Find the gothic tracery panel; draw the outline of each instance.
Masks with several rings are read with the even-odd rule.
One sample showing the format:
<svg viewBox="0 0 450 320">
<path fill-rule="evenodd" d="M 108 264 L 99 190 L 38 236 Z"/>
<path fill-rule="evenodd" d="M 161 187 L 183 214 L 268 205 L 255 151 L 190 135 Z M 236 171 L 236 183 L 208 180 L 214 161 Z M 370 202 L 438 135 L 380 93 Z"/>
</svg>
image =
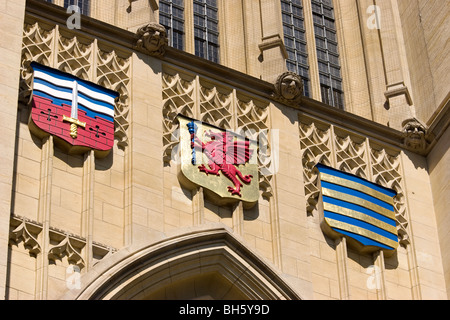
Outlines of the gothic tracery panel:
<svg viewBox="0 0 450 320">
<path fill-rule="evenodd" d="M 175 123 L 175 118 L 179 114 L 205 122 L 221 128 L 232 130 L 251 139 L 257 140 L 260 144 L 258 155 L 260 178 L 260 187 L 265 197 L 273 195 L 271 183 L 274 170 L 274 163 L 271 152 L 272 143 L 270 135 L 269 103 L 241 93 L 235 88 L 207 80 L 198 75 L 191 74 L 167 67 L 162 75 L 163 95 L 163 157 L 165 165 L 169 165 L 173 157 L 172 152 L 178 142 L 177 130 L 179 125 Z"/>
<path fill-rule="evenodd" d="M 392 150 L 388 147 L 374 144 L 368 139 L 353 133 L 348 132 L 342 128 L 300 115 L 299 120 L 300 143 L 302 154 L 302 159 L 305 188 L 305 196 L 308 204 L 307 211 L 308 215 L 312 215 L 317 209 L 317 204 L 319 193 L 317 172 L 314 168 L 316 164 L 321 163 L 366 179 L 385 187 L 396 191 L 397 195 L 394 199 L 394 204 L 397 222 L 397 227 L 400 244 L 405 245 L 409 244 L 407 208 L 403 185 L 403 172 L 401 167 L 400 152 Z"/>
<path fill-rule="evenodd" d="M 405 245 L 409 244 L 409 238 L 407 230 L 408 226 L 406 197 L 404 191 L 402 179 L 402 171 L 400 157 L 399 153 L 393 154 L 378 146 L 372 146 L 371 151 L 371 157 L 370 157 L 373 179 L 374 182 L 391 189 L 395 190 L 397 194 L 394 199 L 394 204 L 397 222 L 398 222 L 397 229 L 400 240 L 400 244 Z"/>
<path fill-rule="evenodd" d="M 86 80 L 92 80 L 90 75 L 93 64 L 92 62 L 94 42 L 93 40 L 83 43 L 75 36 L 71 38 L 66 37 L 60 34 L 58 41 L 58 56 L 56 68 L 67 73 L 69 73 L 79 78 Z"/>
<path fill-rule="evenodd" d="M 314 167 L 318 163 L 322 163 L 331 166 L 331 152 L 332 148 L 331 143 L 331 129 L 329 125 L 316 123 L 313 121 L 303 121 L 301 120 L 299 124 L 300 134 L 300 144 L 302 152 L 302 157 L 303 173 L 305 189 L 305 194 L 307 202 L 307 211 L 308 215 L 311 215 L 317 203 L 320 191 L 317 186 L 318 174 Z"/>
<path fill-rule="evenodd" d="M 335 130 L 334 138 L 336 151 L 336 165 L 339 170 L 353 174 L 362 178 L 368 179 L 370 177 L 367 173 L 367 155 L 366 139 L 362 137 L 356 136 L 346 132 L 339 132 L 339 130 Z"/>
<path fill-rule="evenodd" d="M 201 121 L 209 123 L 221 128 L 229 129 L 233 129 L 233 101 L 232 90 L 209 85 L 205 83 L 201 83 L 199 92 L 200 96 L 200 115 Z"/>
<path fill-rule="evenodd" d="M 34 23 L 25 23 L 24 28 L 22 48 L 21 71 L 20 88 L 19 99 L 23 104 L 28 104 L 31 96 L 32 88 L 31 90 L 32 82 L 32 71 L 30 66 L 30 62 L 34 61 L 47 66 L 51 66 L 54 54 L 53 49 L 53 44 L 55 40 L 55 35 L 56 31 L 54 26 L 45 26 L 36 22 Z"/>
<path fill-rule="evenodd" d="M 194 117 L 195 99 L 195 78 L 182 78 L 179 73 L 171 74 L 167 73 L 163 73 L 162 79 L 163 87 L 163 155 L 164 163 L 169 164 L 172 157 L 172 151 L 174 147 L 178 142 L 176 135 L 176 131 L 178 127 L 175 123 L 176 115 L 181 114 L 192 118 Z"/>
<path fill-rule="evenodd" d="M 112 90 L 120 93 L 120 95 L 115 107 L 115 136 L 118 141 L 118 146 L 122 148 L 126 147 L 128 144 L 128 136 L 130 104 L 130 79 L 131 57 L 122 57 L 113 50 L 108 52 L 99 48 L 97 51 L 97 65 L 95 82 L 104 87 Z"/>
</svg>

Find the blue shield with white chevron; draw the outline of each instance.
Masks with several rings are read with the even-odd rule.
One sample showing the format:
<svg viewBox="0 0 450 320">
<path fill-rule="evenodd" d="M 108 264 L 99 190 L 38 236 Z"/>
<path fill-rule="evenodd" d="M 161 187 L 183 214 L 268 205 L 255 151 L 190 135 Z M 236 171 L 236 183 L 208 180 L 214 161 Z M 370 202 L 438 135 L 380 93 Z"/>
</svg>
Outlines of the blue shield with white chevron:
<svg viewBox="0 0 450 320">
<path fill-rule="evenodd" d="M 115 102 L 119 95 L 118 93 L 93 83 L 76 77 L 70 74 L 33 62 L 31 66 L 34 72 L 33 83 L 32 109 L 29 124 L 31 131 L 38 136 L 53 135 L 55 138 L 55 142 L 67 147 L 72 152 L 84 152 L 90 149 L 95 150 L 97 156 L 104 156 L 112 149 L 114 142 L 114 118 Z"/>
<path fill-rule="evenodd" d="M 324 232 L 332 238 L 346 237 L 348 243 L 352 245 L 362 252 L 371 252 L 382 250 L 388 254 L 393 253 L 398 246 L 398 238 L 394 205 L 394 199 L 396 192 L 354 175 L 337 170 L 318 163 L 315 167 L 319 170 L 321 198 L 320 204 L 321 220 L 321 226 Z"/>
</svg>

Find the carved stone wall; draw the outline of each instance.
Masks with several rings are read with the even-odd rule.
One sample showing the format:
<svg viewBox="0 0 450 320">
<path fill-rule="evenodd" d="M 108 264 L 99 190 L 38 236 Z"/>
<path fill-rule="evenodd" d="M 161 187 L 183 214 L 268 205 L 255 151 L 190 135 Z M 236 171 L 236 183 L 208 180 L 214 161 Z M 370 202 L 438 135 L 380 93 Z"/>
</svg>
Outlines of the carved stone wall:
<svg viewBox="0 0 450 320">
<path fill-rule="evenodd" d="M 278 224 L 277 199 L 275 189 L 275 167 L 272 147 L 275 143 L 271 134 L 270 101 L 220 81 L 206 77 L 172 65 L 166 64 L 163 68 L 162 78 L 163 112 L 163 153 L 165 178 L 164 185 L 166 196 L 170 201 L 165 209 L 166 228 L 177 228 L 214 222 L 219 222 L 228 226 L 237 234 L 245 238 L 254 239 L 248 242 L 259 249 L 263 256 L 272 261 L 277 265 L 281 265 Z M 178 147 L 179 137 L 176 117 L 179 114 L 222 128 L 231 130 L 259 142 L 258 156 L 260 199 L 257 205 L 251 208 L 245 208 L 241 202 L 231 205 L 219 205 L 215 203 L 205 195 L 203 188 L 198 188 L 194 190 L 180 189 L 177 176 Z M 270 230 L 265 233 L 261 230 Z"/>
<path fill-rule="evenodd" d="M 9 243 L 12 256 L 10 260 L 11 286 L 7 291 L 10 298 L 52 299 L 58 297 L 59 291 L 67 289 L 65 281 L 69 278 L 65 273 L 70 266 L 75 275 L 86 272 L 102 259 L 120 249 L 123 231 L 124 185 L 119 183 L 126 175 L 124 160 L 129 140 L 129 118 L 131 79 L 131 52 L 80 32 L 74 32 L 58 25 L 36 19 L 27 15 L 24 23 L 23 34 L 19 99 L 19 115 L 17 121 L 17 147 L 15 158 L 13 201 L 11 213 Z M 40 139 L 32 134 L 27 126 L 30 108 L 33 74 L 30 64 L 34 61 L 74 75 L 120 93 L 115 110 L 115 137 L 117 144 L 109 156 L 103 159 L 95 160 L 93 152 L 75 156 L 67 154 L 54 145 L 52 137 Z M 21 259 L 31 259 L 26 269 L 21 269 Z M 21 274 L 27 278 L 34 273 L 34 281 L 20 281 Z M 116 231 L 117 235 L 112 242 L 108 227 Z M 106 219 L 101 217 L 109 212 L 113 213 Z M 103 194 L 113 195 L 108 200 Z"/>
</svg>

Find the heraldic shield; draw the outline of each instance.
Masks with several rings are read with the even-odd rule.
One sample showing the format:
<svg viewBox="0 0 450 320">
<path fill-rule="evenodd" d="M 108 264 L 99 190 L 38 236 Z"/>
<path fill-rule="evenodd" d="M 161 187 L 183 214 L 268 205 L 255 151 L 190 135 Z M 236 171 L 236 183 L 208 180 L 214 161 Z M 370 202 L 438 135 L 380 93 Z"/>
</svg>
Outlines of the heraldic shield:
<svg viewBox="0 0 450 320">
<path fill-rule="evenodd" d="M 180 127 L 180 163 L 183 180 L 195 185 L 203 187 L 206 194 L 214 198 L 218 204 L 241 201 L 248 207 L 256 203 L 259 197 L 259 183 L 257 157 L 257 142 L 236 133 L 218 128 L 214 126 L 182 116 L 178 116 Z"/>
<path fill-rule="evenodd" d="M 72 75 L 32 62 L 31 66 L 33 70 L 33 87 L 32 108 L 29 123 L 30 130 L 39 137 L 53 135 L 57 144 L 71 153 L 83 153 L 93 148 L 97 157 L 105 157 L 112 148 L 114 143 L 114 108 L 118 93 L 95 84 L 78 78 Z"/>
<path fill-rule="evenodd" d="M 344 236 L 349 244 L 359 251 L 365 253 L 370 253 L 381 250 L 387 255 L 391 255 L 398 247 L 398 235 L 395 216 L 394 199 L 396 192 L 351 174 L 334 169 L 319 163 L 316 167 L 319 172 L 320 194 L 319 208 L 321 219 L 321 226 L 324 233 L 334 239 Z"/>
</svg>

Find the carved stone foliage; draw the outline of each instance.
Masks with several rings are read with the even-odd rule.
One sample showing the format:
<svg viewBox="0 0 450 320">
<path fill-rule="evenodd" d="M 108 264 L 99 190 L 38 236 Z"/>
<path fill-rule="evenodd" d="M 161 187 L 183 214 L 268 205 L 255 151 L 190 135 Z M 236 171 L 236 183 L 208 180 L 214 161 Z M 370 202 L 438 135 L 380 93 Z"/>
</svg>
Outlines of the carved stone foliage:
<svg viewBox="0 0 450 320">
<path fill-rule="evenodd" d="M 260 149 L 258 155 L 260 174 L 260 187 L 263 192 L 263 196 L 272 196 L 271 182 L 273 165 L 271 153 L 271 144 L 268 102 L 260 100 L 255 97 L 244 94 L 233 87 L 211 81 L 194 74 L 189 74 L 167 67 L 162 76 L 163 90 L 163 157 L 165 165 L 170 165 L 171 160 L 175 159 L 175 154 L 171 154 L 178 143 L 178 125 L 175 118 L 179 114 L 205 122 L 218 127 L 231 130 L 256 140 L 260 143 Z"/>
<path fill-rule="evenodd" d="M 128 143 L 128 137 L 127 132 L 129 125 L 130 72 L 131 62 L 131 53 L 119 53 L 115 50 L 109 49 L 102 49 L 103 45 L 100 40 L 83 36 L 83 38 L 78 37 L 62 27 L 35 21 L 30 21 L 28 17 L 24 27 L 21 67 L 21 77 L 19 99 L 24 105 L 29 105 L 32 91 L 32 70 L 29 64 L 33 61 L 69 73 L 82 79 L 90 81 L 120 93 L 120 97 L 115 110 L 115 136 L 118 141 L 118 146 L 124 148 Z"/>
<path fill-rule="evenodd" d="M 303 174 L 305 185 L 305 195 L 307 203 L 307 215 L 314 215 L 317 209 L 317 204 L 320 191 L 318 187 L 318 173 L 314 166 L 319 163 L 350 173 L 396 191 L 397 195 L 394 199 L 394 205 L 396 214 L 398 235 L 400 244 L 405 246 L 409 244 L 408 227 L 408 215 L 403 184 L 403 172 L 401 167 L 400 152 L 393 150 L 386 146 L 377 145 L 367 138 L 339 127 L 300 114 L 299 120 L 300 142 L 302 153 Z"/>
<path fill-rule="evenodd" d="M 167 33 L 163 25 L 153 22 L 149 23 L 149 24 L 138 29 L 136 35 L 138 39 L 136 43 L 136 48 L 150 55 L 160 57 L 164 55 L 168 42 Z"/>
</svg>

